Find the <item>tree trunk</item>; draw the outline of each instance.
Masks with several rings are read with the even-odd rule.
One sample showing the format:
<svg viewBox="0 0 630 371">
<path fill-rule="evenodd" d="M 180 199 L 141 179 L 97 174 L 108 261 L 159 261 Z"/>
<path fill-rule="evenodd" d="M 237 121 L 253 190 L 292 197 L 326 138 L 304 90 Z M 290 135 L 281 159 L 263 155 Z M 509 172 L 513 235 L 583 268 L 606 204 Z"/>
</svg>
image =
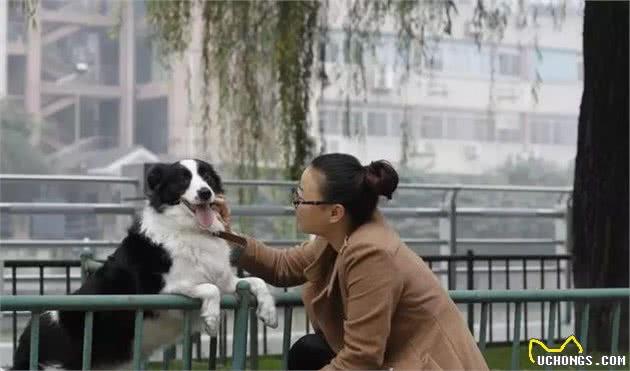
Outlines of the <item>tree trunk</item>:
<svg viewBox="0 0 630 371">
<path fill-rule="evenodd" d="M 629 76 L 628 53 L 628 23 L 629 9 L 628 2 L 605 2 L 587 1 L 585 6 L 583 35 L 584 87 L 580 109 L 573 197 L 573 239 L 574 283 L 577 288 L 610 287 L 629 287 L 628 222 L 628 168 L 629 150 L 628 146 L 629 106 L 628 84 Z M 588 350 L 610 350 L 612 307 L 609 303 L 592 302 L 590 312 Z M 619 351 L 628 351 L 628 300 L 624 300 L 622 306 Z M 580 323 L 581 306 L 576 304 L 576 324 Z M 575 336 L 583 342 L 588 339 L 580 339 L 579 328 Z"/>
</svg>

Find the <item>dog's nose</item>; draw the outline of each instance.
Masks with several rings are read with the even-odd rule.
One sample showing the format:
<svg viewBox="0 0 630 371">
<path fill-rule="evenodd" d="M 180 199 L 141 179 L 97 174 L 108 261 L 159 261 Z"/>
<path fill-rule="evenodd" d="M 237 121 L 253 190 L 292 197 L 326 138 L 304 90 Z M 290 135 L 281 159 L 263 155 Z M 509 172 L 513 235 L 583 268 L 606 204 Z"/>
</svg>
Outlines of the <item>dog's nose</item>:
<svg viewBox="0 0 630 371">
<path fill-rule="evenodd" d="M 198 190 L 198 198 L 203 201 L 207 201 L 211 199 L 212 193 L 212 191 L 208 188 L 205 187 Z"/>
</svg>

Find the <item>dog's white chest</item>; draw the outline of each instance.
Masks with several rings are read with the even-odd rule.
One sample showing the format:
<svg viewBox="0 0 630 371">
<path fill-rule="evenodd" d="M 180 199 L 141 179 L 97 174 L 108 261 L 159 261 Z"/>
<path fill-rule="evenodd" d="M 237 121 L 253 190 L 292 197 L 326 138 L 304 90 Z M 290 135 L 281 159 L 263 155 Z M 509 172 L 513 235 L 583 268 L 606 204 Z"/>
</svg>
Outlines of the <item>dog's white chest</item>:
<svg viewBox="0 0 630 371">
<path fill-rule="evenodd" d="M 224 241 L 213 239 L 209 239 L 204 236 L 197 238 L 192 237 L 177 240 L 176 244 L 169 246 L 165 246 L 171 255 L 172 265 L 168 273 L 163 276 L 165 284 L 163 292 L 177 292 L 178 288 L 195 286 L 204 283 L 210 283 L 216 285 L 220 288 L 225 287 L 232 274 L 231 267 L 229 261 L 229 246 Z"/>
</svg>

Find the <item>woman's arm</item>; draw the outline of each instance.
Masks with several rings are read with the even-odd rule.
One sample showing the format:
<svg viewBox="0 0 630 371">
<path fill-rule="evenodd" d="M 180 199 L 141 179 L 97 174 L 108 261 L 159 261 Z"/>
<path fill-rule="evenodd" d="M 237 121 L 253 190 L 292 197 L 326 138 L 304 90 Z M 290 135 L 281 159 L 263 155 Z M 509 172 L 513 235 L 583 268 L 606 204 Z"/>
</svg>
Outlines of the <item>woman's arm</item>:
<svg viewBox="0 0 630 371">
<path fill-rule="evenodd" d="M 284 249 L 279 249 L 267 246 L 261 242 L 252 238 L 246 237 L 247 243 L 242 252 L 235 262 L 236 265 L 244 269 L 252 274 L 261 278 L 271 285 L 283 287 L 296 286 L 305 283 L 304 269 L 310 265 L 315 259 L 321 244 L 318 240 L 306 241 L 292 248 Z"/>
</svg>

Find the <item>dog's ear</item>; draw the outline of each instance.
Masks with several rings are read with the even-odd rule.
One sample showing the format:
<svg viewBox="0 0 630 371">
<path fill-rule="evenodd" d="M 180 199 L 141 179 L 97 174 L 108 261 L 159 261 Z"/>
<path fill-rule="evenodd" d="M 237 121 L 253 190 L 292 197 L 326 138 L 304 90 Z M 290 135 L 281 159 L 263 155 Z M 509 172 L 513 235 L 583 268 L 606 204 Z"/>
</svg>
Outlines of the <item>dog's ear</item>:
<svg viewBox="0 0 630 371">
<path fill-rule="evenodd" d="M 146 180 L 147 184 L 147 192 L 152 193 L 160 183 L 162 181 L 167 165 L 159 163 L 152 166 L 148 171 Z"/>
<path fill-rule="evenodd" d="M 224 191 L 221 179 L 220 177 L 211 164 L 209 167 L 209 175 L 213 180 L 215 184 L 213 188 L 214 192 L 217 194 L 224 194 Z"/>
</svg>

